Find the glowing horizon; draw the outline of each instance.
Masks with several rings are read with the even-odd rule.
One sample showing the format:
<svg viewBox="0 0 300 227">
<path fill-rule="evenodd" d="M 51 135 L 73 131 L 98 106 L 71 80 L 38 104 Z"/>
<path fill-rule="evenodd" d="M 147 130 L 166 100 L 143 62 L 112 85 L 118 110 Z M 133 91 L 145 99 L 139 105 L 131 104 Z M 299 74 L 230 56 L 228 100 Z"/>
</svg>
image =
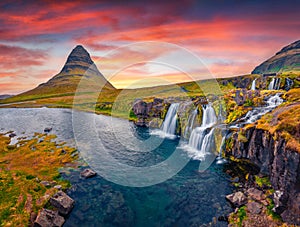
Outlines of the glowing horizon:
<svg viewBox="0 0 300 227">
<path fill-rule="evenodd" d="M 102 69 L 112 67 L 113 64 L 123 63 L 130 59 L 134 59 L 138 62 L 143 62 L 143 49 L 124 52 L 115 55 L 113 60 L 105 58 L 109 52 L 124 45 L 129 45 L 136 42 L 152 41 L 172 43 L 191 51 L 201 59 L 206 68 L 201 75 L 194 75 L 198 78 L 205 79 L 208 70 L 213 77 L 230 77 L 249 73 L 258 65 L 273 55 L 283 47 L 297 40 L 300 36 L 300 24 L 298 10 L 293 1 L 251 1 L 235 2 L 182 0 L 175 3 L 155 1 L 151 4 L 135 1 L 131 1 L 122 6 L 122 2 L 100 1 L 88 1 L 83 2 L 77 1 L 72 2 L 62 1 L 58 4 L 47 1 L 31 4 L 32 3 L 1 1 L 0 6 L 1 11 L 0 20 L 0 82 L 1 94 L 16 94 L 32 89 L 38 85 L 47 81 L 59 72 L 71 50 L 78 44 L 84 45 L 101 72 L 106 76 Z M 143 63 L 139 67 L 133 66 L 116 76 L 108 79 L 116 88 L 125 88 L 138 82 L 143 74 L 169 83 L 178 83 L 190 80 L 181 72 L 164 69 L 162 74 L 159 68 L 148 63 Z M 147 59 L 158 62 L 167 56 L 172 57 L 172 51 L 146 50 Z M 184 61 L 182 56 L 178 61 Z"/>
</svg>

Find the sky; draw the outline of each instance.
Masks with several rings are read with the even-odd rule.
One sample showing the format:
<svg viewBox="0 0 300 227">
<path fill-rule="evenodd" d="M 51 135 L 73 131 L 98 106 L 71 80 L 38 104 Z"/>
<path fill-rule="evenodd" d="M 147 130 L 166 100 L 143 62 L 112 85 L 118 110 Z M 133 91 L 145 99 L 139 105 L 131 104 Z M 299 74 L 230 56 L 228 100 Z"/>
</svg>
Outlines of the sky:
<svg viewBox="0 0 300 227">
<path fill-rule="evenodd" d="M 180 69 L 182 64 L 189 67 L 194 79 L 208 78 L 208 74 L 214 77 L 227 77 L 249 73 L 258 65 L 273 55 L 283 47 L 299 39 L 300 31 L 299 0 L 291 0 L 279 1 L 275 0 L 259 1 L 222 0 L 200 1 L 189 0 L 169 1 L 83 1 L 12 1 L 1 0 L 0 8 L 0 94 L 16 94 L 33 88 L 49 79 L 59 72 L 63 66 L 69 53 L 76 45 L 81 44 L 88 50 L 99 69 L 110 81 L 115 87 L 120 88 L 156 85 L 160 83 L 172 83 L 190 80 Z M 200 58 L 201 64 L 192 63 L 184 56 L 188 52 Z M 172 65 L 161 64 L 167 59 L 172 59 Z M 152 78 L 153 82 L 149 82 L 148 78 Z M 155 45 L 146 45 L 150 42 Z"/>
</svg>

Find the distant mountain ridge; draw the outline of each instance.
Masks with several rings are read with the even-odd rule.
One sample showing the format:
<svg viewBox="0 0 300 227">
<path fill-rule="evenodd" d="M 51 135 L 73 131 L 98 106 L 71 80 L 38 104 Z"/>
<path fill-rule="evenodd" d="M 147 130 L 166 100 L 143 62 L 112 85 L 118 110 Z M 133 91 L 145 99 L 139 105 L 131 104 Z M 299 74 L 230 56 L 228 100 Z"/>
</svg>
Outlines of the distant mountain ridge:
<svg viewBox="0 0 300 227">
<path fill-rule="evenodd" d="M 273 56 L 255 68 L 252 72 L 252 74 L 256 74 L 275 73 L 279 73 L 293 71 L 300 71 L 300 40 L 297 41 L 283 48 Z"/>
<path fill-rule="evenodd" d="M 0 100 L 12 97 L 14 95 L 4 94 L 2 95 L 0 95 Z"/>
</svg>

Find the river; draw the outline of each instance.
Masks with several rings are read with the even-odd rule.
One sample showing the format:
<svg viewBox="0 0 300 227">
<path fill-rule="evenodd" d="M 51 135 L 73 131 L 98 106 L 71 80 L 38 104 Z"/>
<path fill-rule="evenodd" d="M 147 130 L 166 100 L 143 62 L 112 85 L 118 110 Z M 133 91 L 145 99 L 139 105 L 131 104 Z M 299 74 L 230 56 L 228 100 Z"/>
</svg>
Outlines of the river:
<svg viewBox="0 0 300 227">
<path fill-rule="evenodd" d="M 222 165 L 213 164 L 204 172 L 198 172 L 199 160 L 190 160 L 187 165 L 171 178 L 163 182 L 145 187 L 132 187 L 119 184 L 98 172 L 98 176 L 88 179 L 79 178 L 81 169 L 73 169 L 62 172 L 63 177 L 71 181 L 72 186 L 67 192 L 76 202 L 75 206 L 64 226 L 68 227 L 75 226 L 140 226 L 144 227 L 151 226 L 198 226 L 212 222 L 214 218 L 230 213 L 232 210 L 229 204 L 225 199 L 225 195 L 229 194 L 233 191 Z M 162 139 L 158 136 L 151 135 L 147 128 L 139 128 L 126 120 L 88 113 L 75 112 L 84 119 L 93 118 L 97 132 L 97 138 L 101 139 L 102 146 L 105 152 L 98 149 L 90 158 L 98 160 L 97 165 L 101 165 L 102 156 L 106 155 L 107 150 L 113 158 L 123 164 L 141 168 L 155 165 L 168 159 L 176 149 L 184 155 L 185 150 L 180 150 L 179 139 Z M 31 136 L 35 132 L 43 132 L 44 128 L 49 127 L 53 128 L 51 133 L 56 134 L 59 141 L 66 141 L 69 145 L 76 146 L 73 129 L 72 109 L 40 108 L 1 108 L 0 129 L 2 133 L 12 130 L 19 136 Z M 159 141 L 159 145 L 151 147 L 147 142 L 150 137 L 155 141 Z M 227 226 L 226 222 L 217 222 L 215 226 Z M 83 134 L 87 131 L 89 127 L 82 127 Z M 127 179 L 126 173 L 119 178 Z M 109 161 L 102 166 L 110 166 Z M 85 157 L 84 151 L 79 151 Z"/>
</svg>

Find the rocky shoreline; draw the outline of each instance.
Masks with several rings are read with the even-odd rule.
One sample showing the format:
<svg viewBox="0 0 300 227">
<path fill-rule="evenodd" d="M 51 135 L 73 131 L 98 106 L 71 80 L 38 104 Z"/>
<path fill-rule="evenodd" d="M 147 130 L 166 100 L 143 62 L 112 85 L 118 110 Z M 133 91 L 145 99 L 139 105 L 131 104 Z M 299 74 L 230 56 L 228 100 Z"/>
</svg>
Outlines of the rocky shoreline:
<svg viewBox="0 0 300 227">
<path fill-rule="evenodd" d="M 31 217 L 31 221 L 30 226 L 37 227 L 42 227 L 51 226 L 62 227 L 65 222 L 65 220 L 72 211 L 73 208 L 75 204 L 75 201 L 69 196 L 64 192 L 60 190 L 54 194 L 49 200 L 48 204 L 43 208 L 39 211 L 37 215 L 32 215 Z M 82 170 L 80 174 L 81 177 L 85 179 L 90 178 L 91 178 L 97 175 L 94 171 L 88 168 Z"/>
</svg>

